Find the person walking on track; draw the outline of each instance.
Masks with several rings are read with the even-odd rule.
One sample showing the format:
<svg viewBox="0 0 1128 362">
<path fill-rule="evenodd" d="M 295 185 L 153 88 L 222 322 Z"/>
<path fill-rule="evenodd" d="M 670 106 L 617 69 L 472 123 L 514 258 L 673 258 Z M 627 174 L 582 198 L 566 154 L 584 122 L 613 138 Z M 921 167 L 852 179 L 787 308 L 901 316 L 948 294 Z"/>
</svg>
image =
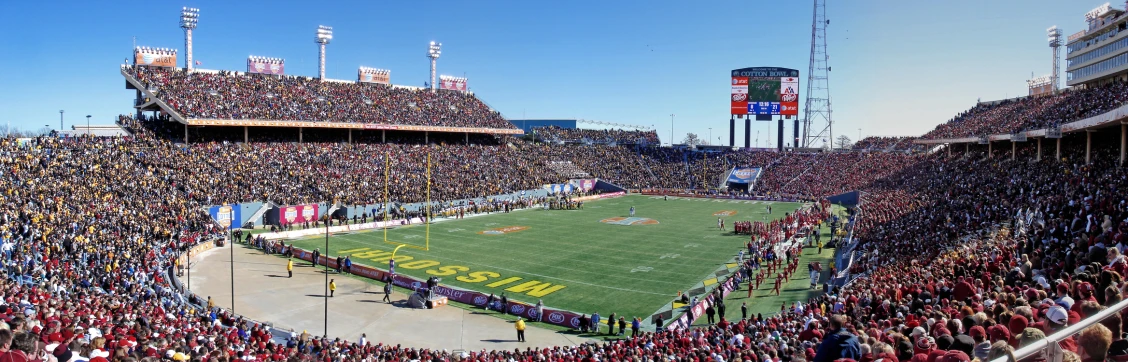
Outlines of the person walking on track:
<svg viewBox="0 0 1128 362">
<path fill-rule="evenodd" d="M 329 283 L 329 287 L 330 297 L 333 297 L 336 289 L 335 279 L 331 279 Z"/>
<path fill-rule="evenodd" d="M 392 292 L 392 282 L 390 278 L 386 283 L 383 288 L 385 294 L 383 298 L 383 301 L 387 303 L 391 303 L 390 295 Z"/>
<path fill-rule="evenodd" d="M 293 263 L 292 258 L 289 258 L 287 262 L 287 266 L 288 278 L 292 278 L 293 274 Z"/>
</svg>

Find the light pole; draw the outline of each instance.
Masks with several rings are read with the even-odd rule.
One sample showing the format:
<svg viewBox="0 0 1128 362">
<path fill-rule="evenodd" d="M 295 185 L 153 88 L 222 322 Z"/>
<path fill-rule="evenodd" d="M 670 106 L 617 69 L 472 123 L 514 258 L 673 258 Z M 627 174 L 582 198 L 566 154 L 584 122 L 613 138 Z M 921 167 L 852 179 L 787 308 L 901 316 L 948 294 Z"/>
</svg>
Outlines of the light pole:
<svg viewBox="0 0 1128 362">
<path fill-rule="evenodd" d="M 59 130 L 61 131 L 63 128 L 63 122 L 64 110 L 60 110 L 59 112 L 60 116 L 60 125 Z"/>
<path fill-rule="evenodd" d="M 324 273 L 325 275 L 325 282 L 324 286 L 325 290 L 323 297 L 324 297 L 324 311 L 323 322 L 324 328 L 322 337 L 327 338 L 328 320 L 328 300 L 330 292 L 329 289 L 329 272 L 328 268 L 329 252 L 329 241 L 330 231 L 329 226 L 330 217 L 328 213 L 328 205 L 327 207 L 325 217 L 325 251 L 324 255 L 326 260 Z M 333 199 L 331 196 L 329 205 L 332 205 Z M 317 260 L 314 260 L 314 264 L 317 265 Z"/>
<path fill-rule="evenodd" d="M 329 44 L 333 37 L 333 31 L 332 27 L 320 25 L 319 26 L 316 33 L 315 43 L 319 44 L 319 70 L 318 68 L 319 79 L 325 79 L 325 61 L 326 45 Z"/>
<path fill-rule="evenodd" d="M 198 8 L 193 8 L 183 7 L 182 10 L 180 20 L 180 27 L 185 31 L 185 68 L 190 71 L 193 67 L 193 48 L 192 37 L 193 31 L 196 27 L 198 22 L 199 10 Z"/>
<path fill-rule="evenodd" d="M 430 88 L 433 92 L 436 88 L 435 84 L 436 76 L 436 66 L 437 60 L 441 54 L 441 43 L 437 43 L 432 40 L 429 45 L 427 56 L 430 60 Z"/>
<path fill-rule="evenodd" d="M 1061 39 L 1062 35 L 1062 31 L 1055 26 L 1053 26 L 1047 29 L 1048 42 L 1053 52 L 1052 72 L 1051 76 L 1052 90 L 1056 95 L 1059 85 L 1059 49 L 1062 44 Z"/>
<path fill-rule="evenodd" d="M 707 128 L 709 129 L 709 143 L 711 146 L 711 141 L 712 137 L 711 135 L 712 129 L 711 127 Z"/>
<path fill-rule="evenodd" d="M 858 128 L 858 139 L 856 140 L 860 141 L 861 139 L 861 128 Z"/>
<path fill-rule="evenodd" d="M 673 114 L 670 115 L 671 119 L 671 136 L 670 140 L 671 146 L 672 148 L 674 145 L 674 119 L 675 115 Z"/>
<path fill-rule="evenodd" d="M 87 136 L 89 136 L 91 135 L 90 126 L 90 118 L 93 116 L 89 115 L 86 115 L 87 123 Z"/>
</svg>

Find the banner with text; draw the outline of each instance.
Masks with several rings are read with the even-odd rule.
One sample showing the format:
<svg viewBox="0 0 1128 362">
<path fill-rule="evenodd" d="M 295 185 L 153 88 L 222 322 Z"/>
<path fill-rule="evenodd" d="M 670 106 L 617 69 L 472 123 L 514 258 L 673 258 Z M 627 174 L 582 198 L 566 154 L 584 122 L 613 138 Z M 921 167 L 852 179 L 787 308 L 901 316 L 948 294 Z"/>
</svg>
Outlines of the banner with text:
<svg viewBox="0 0 1128 362">
<path fill-rule="evenodd" d="M 177 67 L 177 52 L 174 50 L 138 47 L 134 52 L 136 65 L 143 65 L 165 67 Z"/>
<path fill-rule="evenodd" d="M 209 208 L 209 214 L 216 222 L 224 228 L 229 229 L 242 227 L 238 224 L 241 219 L 241 210 L 238 204 L 234 205 L 227 205 L 213 206 Z"/>
<path fill-rule="evenodd" d="M 299 205 L 282 207 L 279 211 L 279 224 L 284 225 L 317 221 L 320 215 L 319 212 L 319 205 L 315 204 L 307 204 L 305 205 Z"/>
<path fill-rule="evenodd" d="M 517 301 L 510 300 L 504 313 L 520 316 L 533 321 L 539 321 L 568 328 L 579 328 L 581 319 L 579 314 L 567 311 L 548 308 L 544 308 L 545 317 L 540 319 L 535 306 Z M 414 291 L 426 289 L 426 282 L 400 274 L 392 274 L 387 271 L 363 265 L 353 264 L 350 273 L 379 281 L 388 281 L 390 276 L 393 285 Z M 434 288 L 434 293 L 448 298 L 448 300 L 478 307 L 485 307 L 489 299 L 487 294 L 439 285 Z M 332 268 L 337 268 L 335 257 L 332 258 L 326 255 L 321 255 L 316 263 Z M 300 259 L 312 262 L 312 253 L 299 248 L 294 248 L 294 256 Z"/>
<path fill-rule="evenodd" d="M 284 75 L 284 60 L 280 58 L 269 58 L 252 56 L 247 59 L 247 72 L 261 74 L 280 75 Z"/>
</svg>

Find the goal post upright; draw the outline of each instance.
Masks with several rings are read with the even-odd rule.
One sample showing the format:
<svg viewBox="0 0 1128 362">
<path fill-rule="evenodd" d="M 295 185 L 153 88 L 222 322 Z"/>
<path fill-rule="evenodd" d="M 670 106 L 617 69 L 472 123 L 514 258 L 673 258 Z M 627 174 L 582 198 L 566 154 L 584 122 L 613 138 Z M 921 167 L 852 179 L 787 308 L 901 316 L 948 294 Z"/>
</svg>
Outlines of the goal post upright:
<svg viewBox="0 0 1128 362">
<path fill-rule="evenodd" d="M 389 155 L 387 151 L 385 154 L 385 177 L 384 198 L 384 202 L 382 206 L 384 216 L 383 220 L 384 224 L 384 242 L 388 243 L 387 234 L 389 226 L 388 213 L 388 203 L 389 199 L 388 186 L 390 178 L 389 177 L 389 170 L 390 166 Z"/>
</svg>

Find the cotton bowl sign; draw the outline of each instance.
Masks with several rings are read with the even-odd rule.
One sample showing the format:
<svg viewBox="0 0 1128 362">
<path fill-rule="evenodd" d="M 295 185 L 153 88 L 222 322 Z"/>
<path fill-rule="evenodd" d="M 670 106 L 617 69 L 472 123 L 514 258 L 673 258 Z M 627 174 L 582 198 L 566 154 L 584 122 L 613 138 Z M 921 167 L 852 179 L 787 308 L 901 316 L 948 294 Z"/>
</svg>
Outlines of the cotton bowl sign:
<svg viewBox="0 0 1128 362">
<path fill-rule="evenodd" d="M 316 221 L 319 215 L 318 210 L 318 205 L 314 204 L 308 204 L 306 205 L 298 205 L 285 207 L 280 210 L 279 223 L 283 225 Z"/>
</svg>

